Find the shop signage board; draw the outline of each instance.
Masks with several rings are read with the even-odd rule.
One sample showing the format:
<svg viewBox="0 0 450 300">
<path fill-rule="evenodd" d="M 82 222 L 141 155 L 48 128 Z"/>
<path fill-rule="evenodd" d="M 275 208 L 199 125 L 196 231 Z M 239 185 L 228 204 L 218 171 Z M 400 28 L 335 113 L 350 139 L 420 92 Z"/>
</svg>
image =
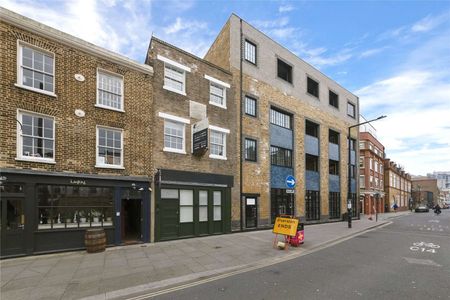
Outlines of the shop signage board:
<svg viewBox="0 0 450 300">
<path fill-rule="evenodd" d="M 209 123 L 207 118 L 206 118 L 192 125 L 192 151 L 194 155 L 203 155 L 206 151 L 208 147 L 208 129 Z"/>
<path fill-rule="evenodd" d="M 277 217 L 273 228 L 273 233 L 278 234 L 280 234 L 290 236 L 295 236 L 297 232 L 297 229 L 299 220 L 295 218 L 289 218 Z"/>
</svg>

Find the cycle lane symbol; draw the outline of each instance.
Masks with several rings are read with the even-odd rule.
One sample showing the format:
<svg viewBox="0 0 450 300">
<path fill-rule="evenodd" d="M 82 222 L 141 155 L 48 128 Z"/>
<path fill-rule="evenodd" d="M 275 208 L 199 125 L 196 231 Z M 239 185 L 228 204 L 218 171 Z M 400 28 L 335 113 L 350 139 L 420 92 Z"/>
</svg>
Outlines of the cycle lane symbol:
<svg viewBox="0 0 450 300">
<path fill-rule="evenodd" d="M 410 248 L 411 251 L 418 252 L 425 252 L 432 253 L 434 254 L 438 252 L 435 250 L 440 248 L 440 246 L 439 245 L 431 243 L 421 242 L 415 242 Z"/>
</svg>

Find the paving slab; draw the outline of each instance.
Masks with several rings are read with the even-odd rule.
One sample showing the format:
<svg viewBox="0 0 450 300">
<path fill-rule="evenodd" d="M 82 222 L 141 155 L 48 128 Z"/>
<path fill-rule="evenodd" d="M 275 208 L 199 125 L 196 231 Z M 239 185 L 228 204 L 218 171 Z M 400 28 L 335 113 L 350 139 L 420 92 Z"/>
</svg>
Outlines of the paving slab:
<svg viewBox="0 0 450 300">
<path fill-rule="evenodd" d="M 269 262 L 276 262 L 323 246 L 385 223 L 392 218 L 408 214 L 409 212 L 380 214 L 378 223 L 363 215 L 360 220 L 354 220 L 351 228 L 347 228 L 347 222 L 330 223 L 305 226 L 305 244 L 297 248 L 291 247 L 286 252 L 272 248 L 274 236 L 271 230 L 250 231 L 182 240 L 108 248 L 105 252 L 92 254 L 81 251 L 8 259 L 0 261 L 1 273 L 1 299 L 78 299 L 86 297 L 88 299 L 111 299 L 149 290 L 162 288 L 168 286 L 250 267 Z"/>
</svg>

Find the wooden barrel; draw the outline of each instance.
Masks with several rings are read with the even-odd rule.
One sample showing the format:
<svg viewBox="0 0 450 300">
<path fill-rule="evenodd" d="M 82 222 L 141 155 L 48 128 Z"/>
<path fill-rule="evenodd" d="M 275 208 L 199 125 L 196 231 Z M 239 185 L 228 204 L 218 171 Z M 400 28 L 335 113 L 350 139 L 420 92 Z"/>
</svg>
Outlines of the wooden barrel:
<svg viewBox="0 0 450 300">
<path fill-rule="evenodd" d="M 105 251 L 106 245 L 106 237 L 104 229 L 87 229 L 85 233 L 85 244 L 87 252 L 90 253 L 102 252 Z"/>
</svg>

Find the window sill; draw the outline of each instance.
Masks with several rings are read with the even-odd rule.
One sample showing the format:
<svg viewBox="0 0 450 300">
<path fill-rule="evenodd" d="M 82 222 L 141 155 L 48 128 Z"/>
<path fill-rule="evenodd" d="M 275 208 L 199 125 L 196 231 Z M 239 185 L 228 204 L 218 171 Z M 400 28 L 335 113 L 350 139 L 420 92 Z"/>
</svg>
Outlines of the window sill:
<svg viewBox="0 0 450 300">
<path fill-rule="evenodd" d="M 56 164 L 55 160 L 46 159 L 38 158 L 18 157 L 20 158 L 15 158 L 16 161 L 31 162 L 41 163 L 52 164 Z"/>
<path fill-rule="evenodd" d="M 56 98 L 57 98 L 57 95 L 55 93 L 30 87 L 24 85 L 18 84 L 17 83 L 13 85 L 17 86 L 16 87 L 30 91 L 42 94 Z"/>
<path fill-rule="evenodd" d="M 319 102 L 320 100 L 321 99 L 317 96 L 308 92 L 307 91 L 307 95 L 308 95 L 318 100 Z"/>
<path fill-rule="evenodd" d="M 221 105 L 214 102 L 209 101 L 211 102 L 208 103 L 214 106 L 219 107 L 226 110 L 228 108 L 225 106 Z"/>
<path fill-rule="evenodd" d="M 188 154 L 183 150 L 168 148 L 163 148 L 164 153 L 165 152 L 168 152 L 182 154 Z"/>
<path fill-rule="evenodd" d="M 96 164 L 95 167 L 96 168 L 112 169 L 117 169 L 122 170 L 126 169 L 122 166 L 108 165 L 102 165 Z"/>
<path fill-rule="evenodd" d="M 210 153 L 209 158 L 223 160 L 227 160 L 227 157 L 223 156 L 215 155 L 211 154 Z"/>
<path fill-rule="evenodd" d="M 178 90 L 175 89 L 165 85 L 164 84 L 163 89 L 173 92 L 174 92 L 181 95 L 186 96 L 187 94 L 185 92 Z"/>
<path fill-rule="evenodd" d="M 110 110 L 124 113 L 125 111 L 121 109 L 118 109 L 102 105 L 98 104 L 93 105 L 98 108 L 100 108 Z"/>
</svg>

